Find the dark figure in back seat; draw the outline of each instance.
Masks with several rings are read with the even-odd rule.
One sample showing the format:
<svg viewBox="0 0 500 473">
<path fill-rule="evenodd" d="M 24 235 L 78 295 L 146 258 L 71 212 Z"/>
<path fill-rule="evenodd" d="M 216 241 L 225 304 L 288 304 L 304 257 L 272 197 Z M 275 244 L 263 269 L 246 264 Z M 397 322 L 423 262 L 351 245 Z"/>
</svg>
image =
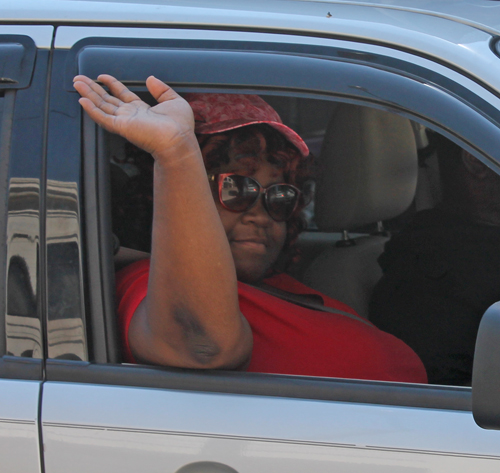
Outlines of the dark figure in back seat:
<svg viewBox="0 0 500 473">
<path fill-rule="evenodd" d="M 370 320 L 383 330 L 390 332 L 408 343 L 424 361 L 431 384 L 470 385 L 476 336 L 481 317 L 489 306 L 500 299 L 500 176 L 458 146 L 441 137 L 436 136 L 443 195 L 442 201 L 435 209 L 420 211 L 405 229 L 391 238 L 379 260 L 384 275 L 375 288 L 370 305 Z"/>
</svg>

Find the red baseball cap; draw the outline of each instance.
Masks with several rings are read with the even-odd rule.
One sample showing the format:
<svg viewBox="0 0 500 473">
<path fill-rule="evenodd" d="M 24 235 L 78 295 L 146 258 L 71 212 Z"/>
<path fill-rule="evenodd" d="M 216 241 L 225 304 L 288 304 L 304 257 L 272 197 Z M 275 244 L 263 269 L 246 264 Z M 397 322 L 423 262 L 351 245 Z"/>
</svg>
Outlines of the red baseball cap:
<svg viewBox="0 0 500 473">
<path fill-rule="evenodd" d="M 306 144 L 298 134 L 284 124 L 276 111 L 260 97 L 256 95 L 205 93 L 189 93 L 184 96 L 193 109 L 195 121 L 195 134 L 214 134 L 250 125 L 265 123 L 276 129 L 291 143 L 295 146 L 304 157 L 309 156 L 309 150 Z"/>
</svg>

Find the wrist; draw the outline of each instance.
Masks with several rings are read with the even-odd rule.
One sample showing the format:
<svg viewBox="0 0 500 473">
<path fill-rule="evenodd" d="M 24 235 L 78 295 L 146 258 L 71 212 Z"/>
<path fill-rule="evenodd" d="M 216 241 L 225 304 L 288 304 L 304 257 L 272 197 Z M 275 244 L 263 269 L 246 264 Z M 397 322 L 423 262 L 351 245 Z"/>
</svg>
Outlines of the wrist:
<svg viewBox="0 0 500 473">
<path fill-rule="evenodd" d="M 196 136 L 192 131 L 167 146 L 152 153 L 156 164 L 162 167 L 170 167 L 175 166 L 185 161 L 191 161 L 191 160 L 203 162 L 201 151 Z"/>
</svg>

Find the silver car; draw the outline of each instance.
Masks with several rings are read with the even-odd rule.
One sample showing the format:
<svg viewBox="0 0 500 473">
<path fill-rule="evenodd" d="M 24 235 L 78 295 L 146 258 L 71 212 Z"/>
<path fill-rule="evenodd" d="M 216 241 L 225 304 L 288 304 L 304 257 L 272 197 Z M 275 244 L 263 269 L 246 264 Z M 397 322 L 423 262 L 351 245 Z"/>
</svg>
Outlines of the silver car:
<svg viewBox="0 0 500 473">
<path fill-rule="evenodd" d="M 498 472 L 500 463 L 500 389 L 500 310 L 493 305 L 483 318 L 476 345 L 472 387 L 412 384 L 219 371 L 194 371 L 121 363 L 115 316 L 114 270 L 148 253 L 146 228 L 133 223 L 122 200 L 131 178 L 147 171 L 138 167 L 129 144 L 100 130 L 81 110 L 71 79 L 78 73 L 94 78 L 102 72 L 114 75 L 147 100 L 145 80 L 151 73 L 180 91 L 237 91 L 260 94 L 279 111 L 285 122 L 301 134 L 324 167 L 316 186 L 316 199 L 308 211 L 311 227 L 299 240 L 304 257 L 291 271 L 297 278 L 351 305 L 365 316 L 371 291 L 381 273 L 376 261 L 387 239 L 380 222 L 397 222 L 410 206 L 433 207 L 439 199 L 439 184 L 432 162 L 419 168 L 417 154 L 428 145 L 429 132 L 442 134 L 500 174 L 500 2 L 485 0 L 429 1 L 417 0 L 325 1 L 289 0 L 183 0 L 3 0 L 0 5 L 0 223 L 2 227 L 0 271 L 0 469 L 5 472 L 41 473 L 120 472 L 357 472 Z M 148 209 L 139 205 L 133 212 L 146 221 Z M 352 162 L 361 173 L 354 177 Z"/>
</svg>

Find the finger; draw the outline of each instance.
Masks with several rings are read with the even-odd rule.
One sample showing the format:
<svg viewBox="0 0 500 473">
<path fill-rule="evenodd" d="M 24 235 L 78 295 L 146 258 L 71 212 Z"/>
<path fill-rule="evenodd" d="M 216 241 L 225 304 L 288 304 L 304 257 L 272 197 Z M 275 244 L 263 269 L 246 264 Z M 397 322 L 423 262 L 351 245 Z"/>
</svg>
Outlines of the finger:
<svg viewBox="0 0 500 473">
<path fill-rule="evenodd" d="M 154 98 L 160 103 L 180 97 L 173 89 L 163 82 L 153 76 L 149 76 L 146 81 L 146 85 L 149 91 Z"/>
<path fill-rule="evenodd" d="M 82 107 L 95 122 L 99 125 L 103 127 L 108 131 L 115 132 L 114 125 L 115 121 L 115 117 L 103 111 L 93 103 L 93 101 L 85 97 L 83 97 L 78 100 Z"/>
<path fill-rule="evenodd" d="M 99 95 L 103 97 L 107 95 L 109 95 L 104 89 L 101 85 L 98 84 L 93 80 L 83 75 L 79 75 L 74 77 L 73 82 L 74 85 L 78 83 L 82 83 L 84 84 L 95 92 Z"/>
<path fill-rule="evenodd" d="M 124 103 L 118 99 L 111 96 L 101 87 L 93 81 L 90 82 L 74 81 L 74 88 L 79 92 L 82 97 L 91 101 L 95 106 L 100 108 L 103 111 L 108 114 L 114 115 L 119 107 Z"/>
<path fill-rule="evenodd" d="M 122 102 L 117 98 L 112 96 L 105 91 L 102 86 L 101 86 L 94 81 L 84 76 L 75 76 L 73 84 L 76 90 L 83 96 L 87 96 L 96 98 L 96 94 L 101 100 L 114 104 L 113 105 L 119 106 Z"/>
<path fill-rule="evenodd" d="M 77 75 L 73 78 L 73 82 L 83 82 L 89 85 L 94 82 L 94 81 L 87 76 L 83 75 Z"/>
<path fill-rule="evenodd" d="M 102 87 L 97 84 L 92 80 L 85 76 L 75 76 L 73 80 L 73 85 L 78 92 L 82 95 L 86 95 L 93 90 L 97 93 L 100 93 L 100 95 L 104 95 L 106 93 Z"/>
<path fill-rule="evenodd" d="M 132 92 L 122 83 L 112 76 L 106 74 L 98 75 L 98 80 L 108 87 L 113 96 L 117 98 L 126 103 L 138 100 L 138 101 L 142 101 L 136 94 Z"/>
</svg>

